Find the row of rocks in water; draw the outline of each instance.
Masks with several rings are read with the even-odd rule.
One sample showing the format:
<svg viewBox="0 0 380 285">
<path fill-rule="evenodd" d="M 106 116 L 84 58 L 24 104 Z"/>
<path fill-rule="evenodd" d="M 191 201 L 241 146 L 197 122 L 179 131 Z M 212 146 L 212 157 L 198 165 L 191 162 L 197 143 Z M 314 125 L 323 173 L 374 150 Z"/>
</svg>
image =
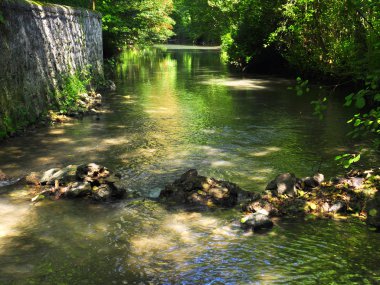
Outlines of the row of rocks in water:
<svg viewBox="0 0 380 285">
<path fill-rule="evenodd" d="M 370 225 L 380 229 L 380 194 L 378 190 L 380 185 L 380 169 L 375 169 L 368 171 L 352 171 L 344 177 L 334 178 L 330 181 L 325 181 L 323 174 L 318 173 L 313 176 L 300 179 L 293 174 L 289 173 L 280 174 L 268 184 L 265 191 L 261 193 L 256 193 L 243 190 L 236 184 L 229 182 L 199 175 L 196 169 L 191 169 L 183 174 L 180 178 L 169 184 L 160 193 L 159 200 L 169 206 L 185 205 L 197 210 L 217 208 L 231 208 L 239 205 L 242 210 L 241 224 L 243 228 L 251 228 L 255 230 L 273 227 L 272 218 L 285 216 L 296 217 L 333 217 L 339 214 L 344 216 L 355 215 L 363 219 Z M 107 168 L 93 163 L 76 166 L 72 165 L 61 168 L 54 168 L 44 172 L 32 173 L 25 178 L 26 183 L 32 186 L 33 202 L 48 198 L 52 199 L 67 198 L 86 198 L 98 201 L 110 201 L 128 197 L 127 191 L 122 185 L 120 175 L 114 173 Z M 10 178 L 0 171 L 0 183 L 10 181 Z"/>
<path fill-rule="evenodd" d="M 222 181 L 198 175 L 197 171 L 193 169 L 188 171 L 172 183 L 166 186 L 160 195 L 160 200 L 172 203 L 182 203 L 194 206 L 213 208 L 218 207 L 234 207 L 239 204 L 242 208 L 243 214 L 241 221 L 243 227 L 255 229 L 269 228 L 273 225 L 272 218 L 286 216 L 297 217 L 301 216 L 308 217 L 333 217 L 338 213 L 346 216 L 354 214 L 364 219 L 370 225 L 380 229 L 380 200 L 379 196 L 380 170 L 376 169 L 368 171 L 351 171 L 346 177 L 338 178 L 325 182 L 323 174 L 318 173 L 311 177 L 297 178 L 294 174 L 288 173 L 281 174 L 269 183 L 263 193 L 254 193 L 245 191 L 235 184 L 230 182 Z"/>
</svg>

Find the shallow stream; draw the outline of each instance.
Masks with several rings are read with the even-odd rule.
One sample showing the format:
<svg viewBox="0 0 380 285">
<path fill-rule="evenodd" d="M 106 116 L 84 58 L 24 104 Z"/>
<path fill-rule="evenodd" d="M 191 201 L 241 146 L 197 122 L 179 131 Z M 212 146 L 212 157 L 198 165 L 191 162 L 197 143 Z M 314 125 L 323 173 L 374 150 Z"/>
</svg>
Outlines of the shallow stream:
<svg viewBox="0 0 380 285">
<path fill-rule="evenodd" d="M 165 185 L 190 168 L 196 168 L 203 175 L 231 181 L 250 191 L 262 191 L 267 183 L 279 173 L 292 171 L 299 177 L 310 175 L 319 170 L 329 177 L 341 173 L 333 159 L 337 153 L 348 151 L 352 145 L 346 135 L 348 112 L 341 107 L 341 101 L 335 97 L 329 101 L 325 120 L 321 121 L 314 116 L 309 97 L 297 97 L 288 88 L 295 83 L 291 80 L 273 77 L 247 76 L 231 73 L 221 61 L 219 51 L 214 49 L 169 46 L 139 53 L 127 52 L 121 55 L 115 69 L 116 92 L 104 94 L 105 113 L 68 124 L 37 130 L 24 136 L 11 139 L 0 144 L 0 169 L 11 176 L 20 176 L 30 172 L 73 164 L 96 162 L 120 173 L 125 187 L 146 197 L 154 198 Z M 29 202 L 26 190 L 19 186 L 0 187 L 0 284 L 380 284 L 380 236 L 358 221 L 304 220 L 279 220 L 271 231 L 260 234 L 245 233 L 235 224 L 239 218 L 239 209 L 194 213 L 178 209 L 170 209 L 150 200 L 129 200 L 108 204 L 97 204 L 86 201 L 48 201 L 34 205 Z M 312 88 L 311 97 L 325 96 L 324 91 Z M 369 160 L 362 162 L 370 165 L 374 162 Z"/>
</svg>

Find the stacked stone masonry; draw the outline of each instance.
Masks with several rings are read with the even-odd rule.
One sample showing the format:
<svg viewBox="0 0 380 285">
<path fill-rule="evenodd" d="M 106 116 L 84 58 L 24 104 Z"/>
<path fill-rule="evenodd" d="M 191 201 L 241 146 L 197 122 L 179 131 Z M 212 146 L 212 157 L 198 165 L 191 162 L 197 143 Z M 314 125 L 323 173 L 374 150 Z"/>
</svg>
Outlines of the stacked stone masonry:
<svg viewBox="0 0 380 285">
<path fill-rule="evenodd" d="M 56 5 L 45 5 L 41 6 L 24 1 L 11 1 L 1 0 L 0 5 L 0 43 L 0 134 L 22 122 L 32 122 L 45 112 L 54 99 L 51 95 L 57 87 L 60 77 L 75 73 L 89 67 L 95 78 L 103 76 L 103 56 L 101 15 L 91 11 Z"/>
</svg>

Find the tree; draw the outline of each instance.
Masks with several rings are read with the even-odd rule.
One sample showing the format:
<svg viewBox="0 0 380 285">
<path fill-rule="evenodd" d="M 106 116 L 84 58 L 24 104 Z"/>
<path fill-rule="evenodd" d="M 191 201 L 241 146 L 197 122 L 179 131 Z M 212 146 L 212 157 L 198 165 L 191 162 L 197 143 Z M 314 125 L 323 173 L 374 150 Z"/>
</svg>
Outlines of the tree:
<svg viewBox="0 0 380 285">
<path fill-rule="evenodd" d="M 174 22 L 169 15 L 170 15 L 173 9 L 173 5 L 172 0 L 105 0 L 98 2 L 96 7 L 96 0 L 44 0 L 44 2 L 48 2 L 70 6 L 97 9 L 102 15 L 105 52 L 109 54 L 111 52 L 126 45 L 133 45 L 150 44 L 158 42 L 163 42 L 173 35 L 172 31 Z"/>
</svg>

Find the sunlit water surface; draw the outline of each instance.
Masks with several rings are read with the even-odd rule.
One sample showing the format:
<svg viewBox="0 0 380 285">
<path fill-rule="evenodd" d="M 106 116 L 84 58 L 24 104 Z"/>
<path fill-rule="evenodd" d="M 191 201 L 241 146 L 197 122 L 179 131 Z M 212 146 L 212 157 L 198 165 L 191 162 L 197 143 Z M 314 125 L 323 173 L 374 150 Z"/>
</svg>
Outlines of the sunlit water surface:
<svg viewBox="0 0 380 285">
<path fill-rule="evenodd" d="M 156 197 L 160 189 L 190 168 L 197 168 L 201 174 L 231 181 L 250 191 L 262 191 L 267 182 L 280 172 L 291 171 L 300 176 L 309 175 L 319 169 L 328 176 L 337 175 L 340 171 L 332 160 L 337 153 L 349 150 L 352 146 L 345 134 L 347 114 L 339 101 L 330 100 L 324 122 L 313 117 L 309 98 L 297 97 L 287 88 L 294 83 L 285 79 L 255 76 L 247 77 L 230 73 L 220 60 L 219 52 L 214 49 L 196 49 L 176 46 L 166 50 L 156 49 L 139 53 L 130 52 L 122 54 L 114 72 L 118 90 L 105 96 L 105 114 L 60 126 L 39 130 L 22 137 L 14 138 L 0 145 L 0 169 L 13 176 L 64 165 L 97 162 L 121 173 L 125 187 L 148 197 Z M 136 200 L 107 204 L 96 204 L 85 201 L 66 201 L 46 202 L 34 205 L 27 201 L 27 191 L 20 186 L 0 188 L 0 284 L 375 284 L 380 283 L 380 234 L 372 232 L 363 224 L 353 221 L 318 221 L 288 220 L 278 222 L 272 231 L 260 234 L 245 233 L 238 227 L 239 209 L 194 213 L 178 209 L 168 209 L 156 202 Z M 312 90 L 312 97 L 323 96 L 320 90 Z M 363 163 L 372 164 L 376 158 Z"/>
</svg>

